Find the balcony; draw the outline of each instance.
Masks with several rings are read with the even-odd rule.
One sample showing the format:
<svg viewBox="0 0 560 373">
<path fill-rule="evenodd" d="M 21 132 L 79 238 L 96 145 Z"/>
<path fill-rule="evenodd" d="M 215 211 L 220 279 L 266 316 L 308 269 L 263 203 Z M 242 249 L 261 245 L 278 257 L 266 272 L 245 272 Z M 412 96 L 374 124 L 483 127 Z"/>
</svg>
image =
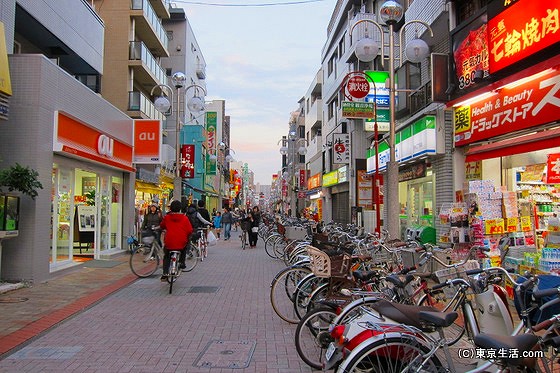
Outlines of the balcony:
<svg viewBox="0 0 560 373">
<path fill-rule="evenodd" d="M 198 79 L 205 79 L 206 77 L 206 70 L 205 72 L 206 67 L 205 65 L 198 63 L 196 69 L 196 74 Z"/>
<path fill-rule="evenodd" d="M 166 74 L 164 69 L 159 64 L 143 42 L 137 41 L 132 41 L 129 45 L 129 64 L 134 71 L 134 79 L 145 86 L 154 86 L 160 84 L 165 84 L 166 80 Z"/>
<path fill-rule="evenodd" d="M 323 106 L 322 99 L 314 99 L 316 100 L 312 102 L 308 112 L 306 113 L 305 118 L 305 127 L 307 128 L 311 128 L 313 127 L 318 123 L 322 122 L 322 112 Z"/>
<path fill-rule="evenodd" d="M 140 92 L 136 91 L 130 91 L 129 94 L 127 113 L 130 117 L 138 119 L 146 119 L 165 120 L 165 116 L 161 113 L 155 109 L 155 107 L 149 98 Z"/>
<path fill-rule="evenodd" d="M 131 16 L 135 19 L 136 35 L 156 54 L 161 57 L 169 57 L 168 46 L 168 40 L 167 33 L 162 24 L 161 20 L 148 0 L 131 0 Z"/>
<path fill-rule="evenodd" d="M 150 0 L 150 3 L 152 7 L 158 16 L 162 19 L 166 19 L 170 17 L 169 7 L 170 5 L 170 0 Z"/>
</svg>

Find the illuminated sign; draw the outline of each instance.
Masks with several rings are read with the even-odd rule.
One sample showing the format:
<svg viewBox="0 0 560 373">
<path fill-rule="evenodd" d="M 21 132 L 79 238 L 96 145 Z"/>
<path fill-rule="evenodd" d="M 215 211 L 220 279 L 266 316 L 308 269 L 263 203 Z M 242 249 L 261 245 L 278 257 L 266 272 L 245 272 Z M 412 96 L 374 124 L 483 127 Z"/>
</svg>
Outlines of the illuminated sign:
<svg viewBox="0 0 560 373">
<path fill-rule="evenodd" d="M 558 111 L 560 104 L 557 94 L 560 89 L 560 72 L 550 69 L 537 74 L 537 77 L 515 86 L 509 88 L 505 87 L 481 100 L 469 106 L 458 107 L 454 111 L 455 146 L 460 146 L 520 130 L 551 122 L 558 119 Z"/>
<path fill-rule="evenodd" d="M 338 170 L 336 170 L 325 174 L 323 174 L 323 187 L 326 187 L 338 184 Z"/>
<path fill-rule="evenodd" d="M 495 17 L 488 21 L 489 48 L 490 52 L 489 65 L 490 73 L 494 73 L 543 49 L 560 41 L 560 27 L 559 16 L 560 0 L 543 2 L 531 0 L 520 0 Z"/>
<path fill-rule="evenodd" d="M 195 146 L 192 144 L 185 144 L 181 146 L 181 163 L 180 176 L 183 178 L 194 178 L 195 151 Z"/>
<path fill-rule="evenodd" d="M 487 33 L 487 27 L 486 23 L 480 24 L 484 20 L 478 19 L 473 25 L 472 29 L 465 30 L 469 34 L 459 36 L 454 40 L 453 55 L 454 59 L 456 76 L 458 80 L 458 88 L 462 90 L 467 88 L 475 83 L 475 77 L 478 71 L 482 74 L 481 78 L 488 75 L 488 56 Z"/>
</svg>

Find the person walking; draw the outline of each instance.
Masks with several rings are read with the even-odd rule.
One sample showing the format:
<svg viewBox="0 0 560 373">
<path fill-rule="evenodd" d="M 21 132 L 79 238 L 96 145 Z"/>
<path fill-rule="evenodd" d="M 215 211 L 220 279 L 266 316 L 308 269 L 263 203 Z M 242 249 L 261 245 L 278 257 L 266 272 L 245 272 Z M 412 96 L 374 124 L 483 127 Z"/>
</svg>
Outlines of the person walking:
<svg viewBox="0 0 560 373">
<path fill-rule="evenodd" d="M 217 211 L 215 216 L 213 217 L 213 221 L 214 229 L 216 236 L 219 240 L 220 237 L 222 216 L 220 211 Z"/>
<path fill-rule="evenodd" d="M 255 248 L 258 240 L 259 219 L 258 221 L 259 217 L 257 213 L 256 215 L 252 210 L 249 210 L 246 218 L 249 223 L 250 221 L 250 229 L 248 233 L 249 235 L 249 242 L 250 248 Z"/>
<path fill-rule="evenodd" d="M 170 205 L 170 212 L 166 214 L 161 222 L 160 227 L 165 232 L 164 239 L 163 275 L 161 277 L 161 281 L 167 281 L 169 264 L 170 264 L 170 251 L 181 251 L 179 262 L 180 269 L 186 268 L 185 263 L 185 248 L 188 243 L 189 237 L 193 231 L 192 225 L 186 215 L 181 212 L 181 201 L 174 200 Z"/>
<path fill-rule="evenodd" d="M 222 215 L 221 222 L 224 232 L 224 241 L 226 241 L 230 239 L 231 235 L 231 229 L 233 221 L 233 217 L 229 207 L 225 207 Z"/>
</svg>

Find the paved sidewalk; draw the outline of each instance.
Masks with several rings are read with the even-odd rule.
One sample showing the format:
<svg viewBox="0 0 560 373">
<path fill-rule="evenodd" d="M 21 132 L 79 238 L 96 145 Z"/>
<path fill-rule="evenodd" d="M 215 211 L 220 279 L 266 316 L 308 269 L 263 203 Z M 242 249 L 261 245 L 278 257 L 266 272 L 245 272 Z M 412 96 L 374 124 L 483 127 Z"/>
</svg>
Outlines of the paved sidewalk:
<svg viewBox="0 0 560 373">
<path fill-rule="evenodd" d="M 269 299 L 270 283 L 275 274 L 284 267 L 283 262 L 267 257 L 260 239 L 257 248 L 241 250 L 237 232 L 232 232 L 233 237 L 210 248 L 208 258 L 191 272 L 183 273 L 174 286 L 173 294 L 169 295 L 167 283 L 161 283 L 158 277 L 139 279 L 132 275 L 128 266 L 128 255 L 110 260 L 121 262 L 110 268 L 87 268 L 87 263 L 68 274 L 55 278 L 48 282 L 1 294 L 2 314 L 0 321 L 0 372 L 231 372 L 270 372 L 279 373 L 312 372 L 298 357 L 294 345 L 295 326 L 282 321 L 273 311 Z"/>
</svg>

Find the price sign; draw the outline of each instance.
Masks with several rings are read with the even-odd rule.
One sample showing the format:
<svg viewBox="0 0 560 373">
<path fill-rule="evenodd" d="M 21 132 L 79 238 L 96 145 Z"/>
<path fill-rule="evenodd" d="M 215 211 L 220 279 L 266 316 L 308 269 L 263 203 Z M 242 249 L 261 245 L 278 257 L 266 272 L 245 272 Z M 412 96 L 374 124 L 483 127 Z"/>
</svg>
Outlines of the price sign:
<svg viewBox="0 0 560 373">
<path fill-rule="evenodd" d="M 501 219 L 490 219 L 485 221 L 485 234 L 489 235 L 498 234 L 503 234 L 504 232 L 504 219 L 499 218 Z"/>
<path fill-rule="evenodd" d="M 523 232 L 527 232 L 532 230 L 531 217 L 529 216 L 523 216 L 519 219 L 521 219 L 521 229 Z"/>
<path fill-rule="evenodd" d="M 507 218 L 506 221 L 506 231 L 509 232 L 516 232 L 518 229 L 519 219 L 516 217 L 512 217 L 514 218 Z"/>
</svg>

